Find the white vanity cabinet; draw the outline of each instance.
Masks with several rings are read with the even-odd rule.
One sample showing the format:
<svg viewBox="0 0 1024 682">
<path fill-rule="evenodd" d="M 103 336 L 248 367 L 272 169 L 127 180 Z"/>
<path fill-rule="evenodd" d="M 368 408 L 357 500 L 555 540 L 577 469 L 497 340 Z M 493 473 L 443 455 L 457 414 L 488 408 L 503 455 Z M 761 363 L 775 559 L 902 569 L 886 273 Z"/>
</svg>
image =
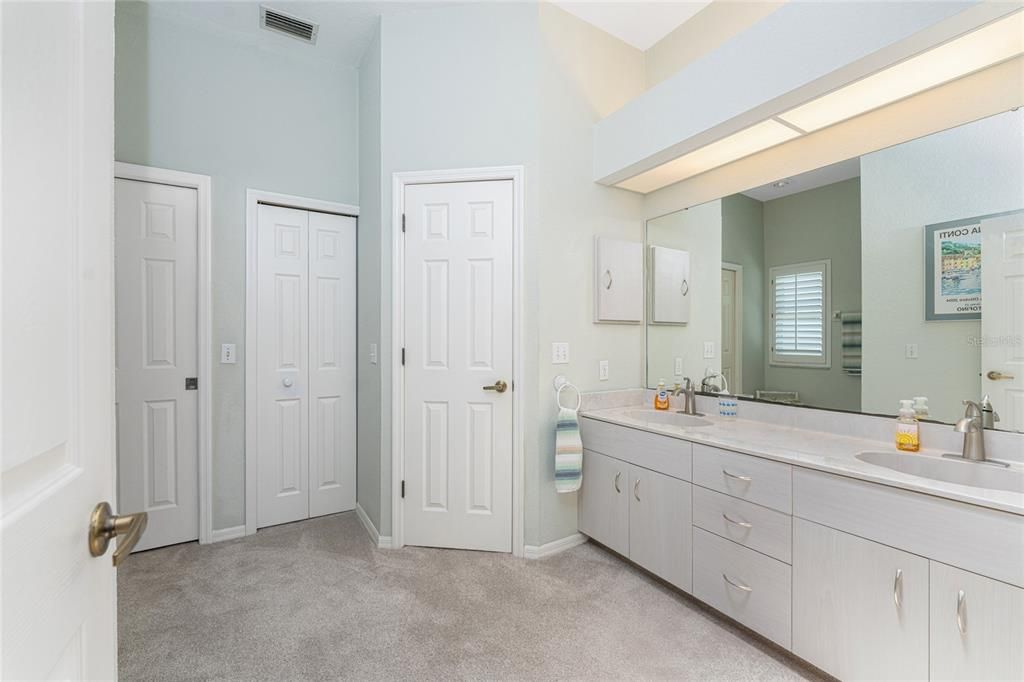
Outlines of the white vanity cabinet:
<svg viewBox="0 0 1024 682">
<path fill-rule="evenodd" d="M 809 468 L 798 463 L 747 454 L 584 417 L 581 423 L 585 449 L 583 489 L 579 499 L 579 530 L 832 675 L 843 680 L 1024 680 L 1024 515 Z"/>
<path fill-rule="evenodd" d="M 578 501 L 578 529 L 584 534 L 625 557 L 629 555 L 629 501 L 628 492 L 629 464 L 590 450 L 584 450 L 583 459 L 584 483 L 580 491 Z"/>
<path fill-rule="evenodd" d="M 691 487 L 689 483 L 652 471 L 634 466 L 630 468 L 629 505 L 629 559 L 687 592 L 691 591 L 692 560 L 691 547 Z"/>
<path fill-rule="evenodd" d="M 931 675 L 933 680 L 1024 680 L 1024 589 L 933 561 L 930 565 L 930 619 Z"/>
<path fill-rule="evenodd" d="M 926 680 L 929 674 L 929 561 L 923 558 L 801 519 L 795 518 L 793 528 L 793 621 L 792 652 L 832 675 L 844 680 L 871 679 Z"/>
</svg>

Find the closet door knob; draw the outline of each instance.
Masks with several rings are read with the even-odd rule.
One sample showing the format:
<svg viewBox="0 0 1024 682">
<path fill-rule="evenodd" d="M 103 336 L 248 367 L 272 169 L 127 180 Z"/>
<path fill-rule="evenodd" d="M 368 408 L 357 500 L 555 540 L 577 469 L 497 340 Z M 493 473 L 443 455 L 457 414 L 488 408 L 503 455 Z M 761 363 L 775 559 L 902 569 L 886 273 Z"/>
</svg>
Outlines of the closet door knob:
<svg viewBox="0 0 1024 682">
<path fill-rule="evenodd" d="M 289 388 L 293 386 L 293 379 L 289 377 L 285 377 L 282 381 L 282 385 L 287 388 Z"/>
</svg>

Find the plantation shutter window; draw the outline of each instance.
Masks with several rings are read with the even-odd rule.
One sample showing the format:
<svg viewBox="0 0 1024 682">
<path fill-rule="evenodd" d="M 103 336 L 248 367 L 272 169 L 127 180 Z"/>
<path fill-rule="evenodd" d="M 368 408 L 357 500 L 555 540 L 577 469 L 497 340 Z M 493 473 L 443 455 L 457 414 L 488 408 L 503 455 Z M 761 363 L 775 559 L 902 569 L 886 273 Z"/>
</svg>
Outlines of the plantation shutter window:
<svg viewBox="0 0 1024 682">
<path fill-rule="evenodd" d="M 830 363 L 830 260 L 811 262 L 770 268 L 770 290 L 771 314 L 770 319 L 771 363 L 777 365 L 816 367 L 828 367 Z"/>
</svg>

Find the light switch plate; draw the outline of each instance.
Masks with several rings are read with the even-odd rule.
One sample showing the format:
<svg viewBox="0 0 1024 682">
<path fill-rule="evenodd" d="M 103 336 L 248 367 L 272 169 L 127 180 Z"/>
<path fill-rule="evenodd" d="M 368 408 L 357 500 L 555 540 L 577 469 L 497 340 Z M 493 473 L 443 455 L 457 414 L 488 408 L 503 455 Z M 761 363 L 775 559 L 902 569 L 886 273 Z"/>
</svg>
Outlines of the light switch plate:
<svg viewBox="0 0 1024 682">
<path fill-rule="evenodd" d="M 713 341 L 705 341 L 703 344 L 703 359 L 711 359 L 715 357 L 715 345 Z"/>
<path fill-rule="evenodd" d="M 674 372 L 675 376 L 683 376 L 683 359 L 680 357 L 676 357 L 674 364 Z"/>
<path fill-rule="evenodd" d="M 607 381 L 609 378 L 609 360 L 599 360 L 599 381 Z"/>
<path fill-rule="evenodd" d="M 905 355 L 906 359 L 918 359 L 918 344 L 911 343 L 906 345 Z"/>
<path fill-rule="evenodd" d="M 569 342 L 552 342 L 552 364 L 569 364 Z"/>
<path fill-rule="evenodd" d="M 221 344 L 221 358 L 220 360 L 221 364 L 236 364 L 236 344 Z"/>
<path fill-rule="evenodd" d="M 369 360 L 372 365 L 376 365 L 378 362 L 378 347 L 376 343 L 370 343 L 369 346 Z"/>
</svg>

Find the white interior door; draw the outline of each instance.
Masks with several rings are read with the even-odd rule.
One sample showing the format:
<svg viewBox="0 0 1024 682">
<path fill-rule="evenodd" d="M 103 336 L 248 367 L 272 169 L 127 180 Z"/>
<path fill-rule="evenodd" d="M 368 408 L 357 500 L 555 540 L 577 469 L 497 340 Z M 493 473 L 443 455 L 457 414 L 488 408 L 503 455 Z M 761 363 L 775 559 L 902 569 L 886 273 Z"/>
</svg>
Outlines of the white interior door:
<svg viewBox="0 0 1024 682">
<path fill-rule="evenodd" d="M 2 660 L 0 674 L 4 679 L 114 679 L 117 673 L 116 646 L 115 572 L 110 557 L 91 557 L 86 532 L 94 505 L 114 497 L 113 356 L 113 2 L 65 2 L 61 3 L 0 3 L 2 123 L 2 395 L 2 523 Z"/>
<path fill-rule="evenodd" d="M 198 539 L 198 392 L 194 383 L 188 388 L 185 381 L 197 378 L 198 359 L 197 314 L 197 193 L 195 189 L 123 179 L 115 179 L 116 408 L 119 506 L 122 513 L 146 511 L 149 515 L 147 532 L 135 547 L 140 550 Z"/>
<path fill-rule="evenodd" d="M 982 326 L 982 392 L 989 394 L 1000 419 L 996 426 L 1001 429 L 1024 431 L 1024 327 L 1024 211 L 982 221 L 982 283 L 983 299 Z"/>
<path fill-rule="evenodd" d="M 355 508 L 355 222 L 353 218 L 261 204 L 258 223 L 257 406 L 258 526 L 264 527 Z"/>
<path fill-rule="evenodd" d="M 512 531 L 512 377 L 513 190 L 511 180 L 414 185 L 405 188 L 404 339 L 405 350 L 404 539 L 407 544 L 510 552 Z M 505 392 L 485 389 L 500 381 L 510 385 Z"/>
<path fill-rule="evenodd" d="M 310 411 L 309 516 L 317 516 L 354 509 L 356 502 L 356 334 L 356 220 L 352 217 L 309 212 L 309 339 L 309 395 Z"/>
</svg>

